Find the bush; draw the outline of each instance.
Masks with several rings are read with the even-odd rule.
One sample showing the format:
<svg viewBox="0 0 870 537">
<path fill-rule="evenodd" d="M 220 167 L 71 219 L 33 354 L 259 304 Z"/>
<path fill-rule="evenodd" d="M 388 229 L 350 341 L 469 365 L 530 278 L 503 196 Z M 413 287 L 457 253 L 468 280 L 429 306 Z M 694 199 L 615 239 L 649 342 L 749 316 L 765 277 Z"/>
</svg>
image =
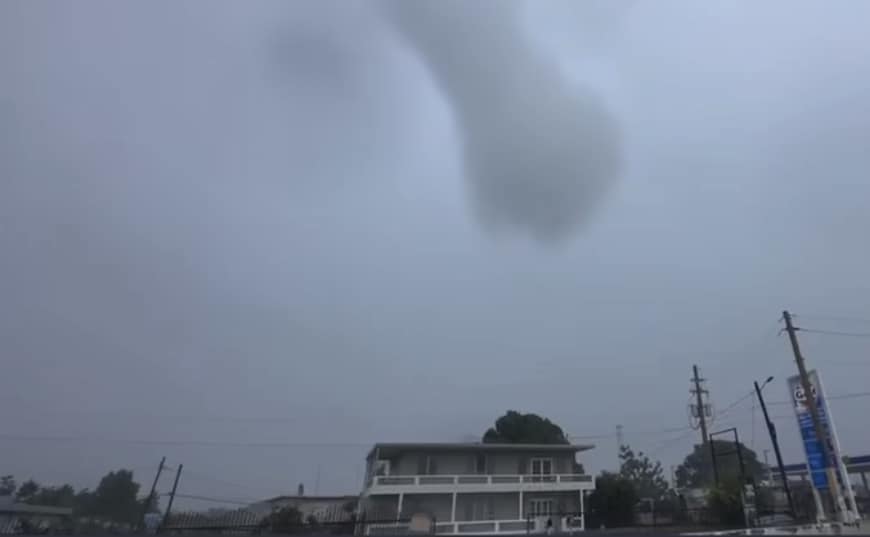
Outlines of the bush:
<svg viewBox="0 0 870 537">
<path fill-rule="evenodd" d="M 735 483 L 723 483 L 711 489 L 708 494 L 707 501 L 708 508 L 712 516 L 716 517 L 720 523 L 727 525 L 741 525 L 744 521 L 743 503 L 742 501 L 739 484 Z"/>
</svg>

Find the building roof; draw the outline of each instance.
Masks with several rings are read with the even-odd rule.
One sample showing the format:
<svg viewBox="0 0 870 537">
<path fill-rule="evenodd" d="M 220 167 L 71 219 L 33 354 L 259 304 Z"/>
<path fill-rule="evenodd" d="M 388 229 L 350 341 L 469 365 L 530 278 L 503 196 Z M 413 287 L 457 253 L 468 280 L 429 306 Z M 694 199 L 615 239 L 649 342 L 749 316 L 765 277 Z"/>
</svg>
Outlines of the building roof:
<svg viewBox="0 0 870 537">
<path fill-rule="evenodd" d="M 355 501 L 359 499 L 359 495 L 345 495 L 323 496 L 313 496 L 305 495 L 301 496 L 297 495 L 283 495 L 263 500 L 263 502 L 270 503 L 289 501 L 310 502 L 330 502 Z"/>
<path fill-rule="evenodd" d="M 573 453 L 593 449 L 595 445 L 589 444 L 520 444 L 498 443 L 486 443 L 477 442 L 473 443 L 379 443 L 375 444 L 366 458 L 373 458 L 377 452 L 382 456 L 391 457 L 407 451 L 443 452 L 472 451 L 492 452 L 497 451 L 515 452 L 519 451 L 538 452 L 552 452 Z"/>
<path fill-rule="evenodd" d="M 8 496 L 0 498 L 0 513 L 7 514 L 29 514 L 49 516 L 72 516 L 72 508 L 58 507 L 52 506 L 34 505 L 15 502 L 13 496 Z"/>
</svg>

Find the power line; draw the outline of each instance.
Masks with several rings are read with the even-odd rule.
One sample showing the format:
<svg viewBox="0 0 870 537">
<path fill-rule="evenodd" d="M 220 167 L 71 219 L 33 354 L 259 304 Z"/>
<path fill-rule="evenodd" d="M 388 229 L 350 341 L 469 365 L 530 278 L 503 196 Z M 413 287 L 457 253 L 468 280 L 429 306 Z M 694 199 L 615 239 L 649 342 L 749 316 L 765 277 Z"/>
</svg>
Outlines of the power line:
<svg viewBox="0 0 870 537">
<path fill-rule="evenodd" d="M 863 392 L 857 392 L 837 395 L 827 396 L 824 398 L 827 400 L 846 400 L 866 397 L 870 397 L 870 391 Z M 794 403 L 791 401 L 773 401 L 766 404 L 771 405 L 791 405 Z"/>
<path fill-rule="evenodd" d="M 865 318 L 842 316 L 816 315 L 797 314 L 793 314 L 792 317 L 797 318 L 802 318 L 820 320 L 825 320 L 845 322 L 851 322 L 866 323 L 870 324 L 870 319 Z"/>
<path fill-rule="evenodd" d="M 126 439 L 91 436 L 48 436 L 4 434 L 0 434 L 0 440 L 47 442 L 98 442 L 147 445 L 174 446 L 230 447 L 247 448 L 277 448 L 300 447 L 370 447 L 374 442 L 365 443 L 357 442 L 242 442 L 195 440 L 164 440 L 142 439 Z"/>
<path fill-rule="evenodd" d="M 203 474 L 186 470 L 185 475 L 185 479 L 191 479 L 210 482 L 246 489 L 250 491 L 254 491 L 258 490 L 247 485 L 216 478 Z"/>
<path fill-rule="evenodd" d="M 851 337 L 866 338 L 870 338 L 870 332 L 850 332 L 830 330 L 814 329 L 801 327 L 796 329 L 801 332 L 827 335 L 840 336 Z"/>
<path fill-rule="evenodd" d="M 718 414 L 717 419 L 723 416 L 732 410 L 740 404 L 746 400 L 754 395 L 754 392 L 750 391 L 733 402 L 720 412 Z"/>
<path fill-rule="evenodd" d="M 676 437 L 666 440 L 647 452 L 646 451 L 646 455 L 652 457 L 663 449 L 669 447 L 677 442 L 685 439 L 691 435 L 692 435 L 696 432 L 694 430 L 690 430 Z"/>
<path fill-rule="evenodd" d="M 635 436 L 650 436 L 668 434 L 687 430 L 689 427 L 685 426 L 660 429 L 646 430 L 632 430 L 627 428 L 623 428 L 624 436 L 630 437 Z M 616 434 L 613 432 L 590 435 L 567 435 L 568 438 L 574 440 L 585 440 L 608 439 L 615 438 Z"/>
<path fill-rule="evenodd" d="M 246 506 L 261 500 L 245 501 L 241 499 L 230 499 L 196 495 L 176 493 L 175 497 L 180 498 L 204 501 L 217 503 L 241 505 Z"/>
</svg>

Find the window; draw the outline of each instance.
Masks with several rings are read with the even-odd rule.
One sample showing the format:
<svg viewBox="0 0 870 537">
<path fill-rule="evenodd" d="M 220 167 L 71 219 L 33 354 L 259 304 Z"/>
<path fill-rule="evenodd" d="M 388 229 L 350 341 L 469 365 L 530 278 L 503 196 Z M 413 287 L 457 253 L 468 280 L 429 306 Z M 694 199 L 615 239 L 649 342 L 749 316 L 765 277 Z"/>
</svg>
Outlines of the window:
<svg viewBox="0 0 870 537">
<path fill-rule="evenodd" d="M 474 473 L 479 474 L 487 474 L 487 459 L 485 454 L 476 454 L 475 458 L 474 467 Z"/>
<path fill-rule="evenodd" d="M 437 474 L 437 466 L 435 457 L 427 455 L 422 455 L 418 460 L 418 475 L 430 475 Z"/>
<path fill-rule="evenodd" d="M 551 515 L 553 512 L 553 501 L 550 499 L 532 499 L 529 503 L 529 509 L 528 516 L 534 517 L 547 516 Z"/>
<path fill-rule="evenodd" d="M 548 458 L 535 458 L 531 460 L 531 469 L 530 473 L 534 475 L 551 475 L 553 472 L 553 460 Z"/>
<path fill-rule="evenodd" d="M 465 504 L 465 516 L 466 520 L 473 521 L 494 520 L 495 518 L 494 499 L 490 497 L 477 497 Z"/>
<path fill-rule="evenodd" d="M 375 464 L 375 469 L 374 474 L 378 476 L 385 476 L 390 474 L 390 460 L 378 460 Z"/>
</svg>

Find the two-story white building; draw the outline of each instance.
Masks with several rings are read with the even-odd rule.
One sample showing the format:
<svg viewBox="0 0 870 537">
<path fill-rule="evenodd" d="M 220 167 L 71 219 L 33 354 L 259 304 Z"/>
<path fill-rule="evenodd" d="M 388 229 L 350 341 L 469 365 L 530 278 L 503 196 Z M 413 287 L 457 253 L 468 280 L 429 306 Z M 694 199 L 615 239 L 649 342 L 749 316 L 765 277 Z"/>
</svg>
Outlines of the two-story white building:
<svg viewBox="0 0 870 537">
<path fill-rule="evenodd" d="M 594 489 L 594 479 L 589 475 L 577 472 L 576 454 L 594 446 L 466 443 L 385 443 L 375 445 L 368 455 L 366 477 L 359 508 L 370 521 L 398 521 L 381 527 L 376 524 L 368 525 L 368 534 L 394 530 L 413 517 L 423 515 L 432 518 L 437 534 L 524 533 L 528 531 L 545 531 L 549 522 L 556 531 L 580 530 L 584 528 L 584 492 Z"/>
</svg>

